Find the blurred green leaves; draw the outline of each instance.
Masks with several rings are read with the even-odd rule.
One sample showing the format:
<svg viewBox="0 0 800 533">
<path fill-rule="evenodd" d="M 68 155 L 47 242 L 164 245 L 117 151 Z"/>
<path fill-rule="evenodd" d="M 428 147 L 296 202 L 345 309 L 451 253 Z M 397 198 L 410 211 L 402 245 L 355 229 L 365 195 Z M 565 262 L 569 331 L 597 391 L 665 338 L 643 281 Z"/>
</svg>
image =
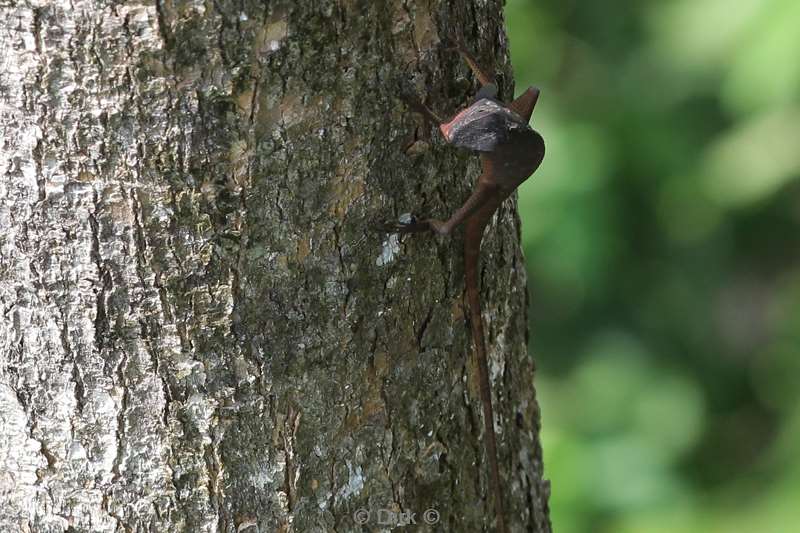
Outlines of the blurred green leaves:
<svg viewBox="0 0 800 533">
<path fill-rule="evenodd" d="M 765 113 L 734 127 L 711 144 L 705 156 L 703 164 L 706 190 L 712 201 L 731 207 L 751 204 L 760 201 L 777 192 L 800 173 L 800 108 L 780 108 Z"/>
<path fill-rule="evenodd" d="M 545 468 L 553 483 L 552 506 L 554 529 L 560 532 L 790 532 L 800 520 L 800 460 L 795 453 L 800 443 L 800 88 L 800 5 L 795 0 L 676 0 L 663 2 L 619 0 L 593 4 L 547 0 L 507 0 L 506 14 L 518 92 L 530 84 L 543 89 L 532 123 L 544 135 L 548 154 L 536 175 L 519 189 L 519 202 L 531 290 L 532 349 L 538 363 L 537 386 L 542 407 Z"/>
<path fill-rule="evenodd" d="M 590 342 L 582 362 L 565 379 L 539 378 L 540 399 L 546 416 L 543 434 L 547 470 L 553 478 L 554 488 L 551 504 L 556 528 L 561 529 L 560 517 L 568 516 L 572 531 L 590 531 L 594 513 L 612 515 L 660 506 L 663 502 L 683 499 L 682 481 L 673 469 L 701 435 L 705 405 L 697 385 L 690 380 L 648 364 L 646 349 L 636 341 L 619 332 L 605 332 Z"/>
</svg>

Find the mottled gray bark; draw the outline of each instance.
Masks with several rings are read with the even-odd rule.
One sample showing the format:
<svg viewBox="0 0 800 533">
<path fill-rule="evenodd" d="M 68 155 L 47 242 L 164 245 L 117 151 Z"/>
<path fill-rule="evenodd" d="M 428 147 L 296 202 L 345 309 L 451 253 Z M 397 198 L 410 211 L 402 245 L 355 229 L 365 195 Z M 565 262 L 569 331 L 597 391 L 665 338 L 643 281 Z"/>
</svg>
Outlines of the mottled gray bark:
<svg viewBox="0 0 800 533">
<path fill-rule="evenodd" d="M 445 216 L 464 200 L 479 170 L 475 158 L 447 147 L 395 98 L 397 77 L 406 74 L 443 114 L 466 102 L 473 80 L 456 55 L 441 50 L 442 31 L 460 27 L 484 61 L 506 55 L 499 0 L 425 1 L 421 0 L 211 1 L 108 2 L 99 0 L 0 2 L 0 532 L 221 531 L 361 531 L 353 513 L 370 510 L 368 530 L 380 530 L 380 509 L 414 512 L 418 531 L 492 531 L 476 371 L 464 311 L 461 242 L 419 235 L 398 241 L 369 230 L 372 224 L 411 211 Z M 483 290 L 506 502 L 513 531 L 549 531 L 531 363 L 526 353 L 525 280 L 515 211 L 509 203 L 486 232 Z"/>
</svg>

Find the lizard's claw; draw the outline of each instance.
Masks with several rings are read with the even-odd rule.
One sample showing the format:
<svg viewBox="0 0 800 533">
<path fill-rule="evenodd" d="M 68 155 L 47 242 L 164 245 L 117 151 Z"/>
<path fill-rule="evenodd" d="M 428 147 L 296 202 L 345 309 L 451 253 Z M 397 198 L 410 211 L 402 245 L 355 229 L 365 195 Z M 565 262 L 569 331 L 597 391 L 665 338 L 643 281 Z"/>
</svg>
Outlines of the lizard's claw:
<svg viewBox="0 0 800 533">
<path fill-rule="evenodd" d="M 384 225 L 383 230 L 388 233 L 395 233 L 402 234 L 428 232 L 432 232 L 441 235 L 445 235 L 449 233 L 450 229 L 445 222 L 434 219 L 426 219 L 420 220 L 412 219 L 407 222 L 396 222 Z"/>
<path fill-rule="evenodd" d="M 412 217 L 407 221 L 397 221 L 385 223 L 377 225 L 378 230 L 385 233 L 396 233 L 400 234 L 415 233 L 431 231 L 432 228 L 429 220 L 417 220 Z"/>
</svg>

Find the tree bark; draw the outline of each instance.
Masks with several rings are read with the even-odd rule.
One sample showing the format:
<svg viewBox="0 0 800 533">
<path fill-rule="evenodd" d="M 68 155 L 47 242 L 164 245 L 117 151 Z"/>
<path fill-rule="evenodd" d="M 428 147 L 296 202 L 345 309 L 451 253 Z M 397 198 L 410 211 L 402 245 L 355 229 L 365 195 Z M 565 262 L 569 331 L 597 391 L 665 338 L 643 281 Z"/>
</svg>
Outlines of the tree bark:
<svg viewBox="0 0 800 533">
<path fill-rule="evenodd" d="M 386 236 L 370 228 L 405 213 L 447 215 L 462 203 L 479 171 L 476 158 L 448 147 L 396 97 L 400 80 L 409 80 L 443 114 L 463 105 L 474 88 L 471 74 L 441 43 L 447 31 L 460 31 L 485 63 L 497 65 L 510 81 L 499 0 L 342 0 L 250 2 L 164 0 L 124 3 L 95 0 L 0 1 L 0 227 L 0 530 L 5 532 L 122 531 L 377 531 L 413 514 L 419 531 L 493 531 L 476 370 L 465 313 L 461 239 Z M 505 503 L 513 531 L 549 532 L 531 361 L 526 350 L 526 288 L 515 206 L 509 201 L 487 231 L 484 243 L 483 293 Z"/>
</svg>

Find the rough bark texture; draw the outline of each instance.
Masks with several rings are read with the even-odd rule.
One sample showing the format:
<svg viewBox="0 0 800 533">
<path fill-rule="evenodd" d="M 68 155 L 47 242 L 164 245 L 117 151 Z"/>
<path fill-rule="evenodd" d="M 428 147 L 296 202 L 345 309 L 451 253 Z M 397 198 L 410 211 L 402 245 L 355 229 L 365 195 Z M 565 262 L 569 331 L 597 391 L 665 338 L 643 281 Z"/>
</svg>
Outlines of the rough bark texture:
<svg viewBox="0 0 800 533">
<path fill-rule="evenodd" d="M 398 240 L 369 230 L 372 224 L 410 212 L 446 216 L 464 200 L 478 172 L 477 159 L 446 146 L 396 98 L 398 78 L 409 78 L 445 114 L 464 104 L 474 85 L 457 56 L 441 49 L 442 32 L 458 28 L 485 63 L 506 56 L 500 0 L 374 0 L 105 2 L 101 0 L 0 1 L 0 495 L 0 532 L 122 531 L 361 531 L 355 511 L 370 510 L 365 530 L 381 530 L 380 510 L 414 512 L 418 531 L 489 531 L 493 529 L 476 373 L 464 304 L 461 242 L 422 236 Z M 483 294 L 507 510 L 513 531 L 549 532 L 531 362 L 526 353 L 525 282 L 515 211 L 509 202 L 489 228 L 485 239 Z"/>
</svg>

